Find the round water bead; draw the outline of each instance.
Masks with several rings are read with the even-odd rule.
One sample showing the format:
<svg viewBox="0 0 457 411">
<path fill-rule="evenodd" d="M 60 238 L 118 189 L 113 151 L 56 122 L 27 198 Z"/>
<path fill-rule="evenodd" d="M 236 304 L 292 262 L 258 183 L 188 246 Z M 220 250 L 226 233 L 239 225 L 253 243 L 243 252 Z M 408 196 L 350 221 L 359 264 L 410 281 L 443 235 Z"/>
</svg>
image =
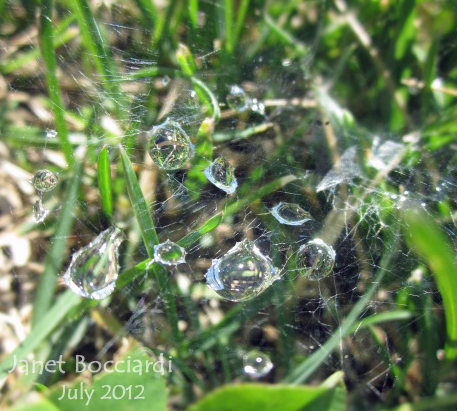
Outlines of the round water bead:
<svg viewBox="0 0 457 411">
<path fill-rule="evenodd" d="M 150 133 L 151 138 L 148 144 L 148 152 L 155 164 L 166 170 L 175 170 L 182 167 L 192 158 L 194 153 L 192 144 L 187 134 L 177 122 L 172 120 L 166 120 L 163 124 L 153 127 Z"/>
<path fill-rule="evenodd" d="M 228 194 L 233 194 L 237 188 L 238 184 L 234 174 L 234 169 L 232 165 L 228 162 L 226 158 L 221 156 L 212 162 L 208 168 L 204 170 L 204 174 L 210 182 L 220 189 L 224 191 Z"/>
<path fill-rule="evenodd" d="M 154 257 L 155 261 L 165 265 L 176 265 L 181 263 L 185 263 L 186 252 L 184 248 L 173 242 L 168 240 L 163 243 L 154 246 Z"/>
<path fill-rule="evenodd" d="M 104 299 L 114 291 L 119 269 L 118 258 L 118 250 L 125 237 L 122 231 L 116 227 L 112 227 L 104 231 L 85 247 L 73 254 L 71 263 L 63 277 L 65 284 L 74 292 L 82 297 L 98 300 Z"/>
<path fill-rule="evenodd" d="M 58 174 L 49 170 L 43 169 L 36 172 L 32 180 L 32 183 L 35 189 L 40 192 L 47 192 L 51 191 L 56 187 L 58 180 Z"/>
<path fill-rule="evenodd" d="M 269 287 L 279 277 L 270 259 L 261 253 L 254 243 L 248 240 L 245 240 L 237 244 L 222 257 L 212 261 L 212 265 L 206 274 L 206 279 L 208 286 L 215 290 L 217 294 L 226 299 L 233 301 L 240 301 L 252 299 Z"/>
<path fill-rule="evenodd" d="M 274 366 L 272 362 L 269 357 L 265 354 L 256 350 L 254 350 L 247 353 L 243 356 L 243 372 L 254 378 L 259 378 L 264 376 L 270 372 Z"/>
<path fill-rule="evenodd" d="M 37 200 L 32 209 L 33 218 L 36 223 L 40 223 L 44 221 L 49 213 L 49 210 L 44 207 L 41 200 Z"/>
<path fill-rule="evenodd" d="M 325 277 L 331 273 L 334 266 L 336 254 L 333 248 L 320 239 L 315 239 L 301 246 L 297 253 L 297 267 L 302 274 L 311 280 L 319 280 Z"/>
<path fill-rule="evenodd" d="M 307 221 L 309 221 L 313 219 L 311 215 L 306 211 L 298 205 L 294 203 L 281 202 L 270 210 L 271 214 L 282 224 L 290 225 L 295 226 L 301 225 Z"/>
<path fill-rule="evenodd" d="M 232 85 L 230 88 L 229 93 L 226 98 L 227 103 L 230 108 L 238 112 L 241 112 L 247 109 L 249 105 L 249 99 L 244 90 L 240 86 L 236 85 Z"/>
</svg>

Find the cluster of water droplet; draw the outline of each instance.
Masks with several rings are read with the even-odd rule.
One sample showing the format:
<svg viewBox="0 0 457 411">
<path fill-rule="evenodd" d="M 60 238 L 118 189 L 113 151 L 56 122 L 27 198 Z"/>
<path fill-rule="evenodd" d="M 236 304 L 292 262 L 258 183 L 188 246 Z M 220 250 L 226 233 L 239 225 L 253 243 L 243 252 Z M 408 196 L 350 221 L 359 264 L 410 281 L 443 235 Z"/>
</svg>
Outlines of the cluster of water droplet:
<svg viewBox="0 0 457 411">
<path fill-rule="evenodd" d="M 332 271 L 334 266 L 336 254 L 333 248 L 320 239 L 315 239 L 298 248 L 296 263 L 297 268 L 301 274 L 311 280 L 319 280 L 329 275 Z"/>
<path fill-rule="evenodd" d="M 169 171 L 176 170 L 183 167 L 194 155 L 194 149 L 189 137 L 177 121 L 167 119 L 163 124 L 153 127 L 150 133 L 150 139 L 148 145 L 148 152 L 155 164 L 165 170 Z"/>
<path fill-rule="evenodd" d="M 119 269 L 118 256 L 118 250 L 125 237 L 122 231 L 116 227 L 111 227 L 101 233 L 91 242 L 85 247 L 73 254 L 71 262 L 63 277 L 64 283 L 74 292 L 82 297 L 97 300 L 104 299 L 114 291 Z"/>
<path fill-rule="evenodd" d="M 257 296 L 269 287 L 279 276 L 273 264 L 270 259 L 262 254 L 255 244 L 248 240 L 245 240 L 237 244 L 222 257 L 219 259 L 214 259 L 210 268 L 206 274 L 206 280 L 208 285 L 221 297 L 232 301 L 240 301 L 249 300 Z"/>
<path fill-rule="evenodd" d="M 268 374 L 272 370 L 274 366 L 270 358 L 264 353 L 256 350 L 252 350 L 243 356 L 243 372 L 253 378 L 260 378 Z"/>
<path fill-rule="evenodd" d="M 224 191 L 228 194 L 233 194 L 235 191 L 238 185 L 236 178 L 234 174 L 234 170 L 233 166 L 229 163 L 225 157 L 219 157 L 211 163 L 209 167 L 204 170 L 205 175 L 209 181 L 220 189 Z"/>
<path fill-rule="evenodd" d="M 231 109 L 239 113 L 246 111 L 248 109 L 259 114 L 264 115 L 265 113 L 265 107 L 264 103 L 254 98 L 251 99 L 241 87 L 237 85 L 232 85 L 226 98 L 227 104 Z"/>
</svg>

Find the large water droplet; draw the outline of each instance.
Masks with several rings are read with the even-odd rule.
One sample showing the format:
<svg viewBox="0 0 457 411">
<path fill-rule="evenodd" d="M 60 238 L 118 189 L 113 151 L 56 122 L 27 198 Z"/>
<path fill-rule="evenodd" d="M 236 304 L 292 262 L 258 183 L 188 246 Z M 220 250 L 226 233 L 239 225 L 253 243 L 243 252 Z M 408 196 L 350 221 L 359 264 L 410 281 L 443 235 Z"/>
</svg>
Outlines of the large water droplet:
<svg viewBox="0 0 457 411">
<path fill-rule="evenodd" d="M 225 157 L 219 157 L 212 162 L 208 168 L 204 170 L 204 173 L 210 182 L 228 194 L 233 194 L 237 188 L 238 184 L 234 174 L 234 170 L 233 166 L 229 163 Z"/>
<path fill-rule="evenodd" d="M 254 244 L 247 239 L 237 244 L 222 257 L 212 261 L 212 265 L 206 274 L 206 278 L 207 284 L 223 298 L 233 301 L 239 301 L 252 299 L 269 287 L 274 281 L 278 279 L 278 275 L 270 259 L 262 254 Z"/>
<path fill-rule="evenodd" d="M 325 277 L 331 273 L 334 266 L 336 254 L 333 248 L 320 239 L 315 239 L 301 246 L 297 253 L 297 267 L 300 272 L 310 280 L 319 280 Z"/>
<path fill-rule="evenodd" d="M 119 267 L 118 262 L 118 250 L 120 245 L 125 238 L 123 233 L 118 227 L 112 227 L 100 233 L 90 244 L 73 254 L 71 262 L 63 278 L 66 285 L 74 292 L 82 297 L 98 300 L 105 298 L 111 294 L 115 288 L 115 282 L 118 276 Z"/>
<path fill-rule="evenodd" d="M 154 246 L 154 257 L 155 261 L 165 265 L 176 265 L 181 263 L 185 263 L 186 252 L 184 248 L 173 242 L 168 240 L 163 243 Z"/>
<path fill-rule="evenodd" d="M 232 109 L 238 112 L 241 112 L 247 109 L 249 105 L 249 99 L 246 94 L 244 90 L 238 85 L 232 85 L 230 88 L 229 93 L 226 98 L 228 106 Z"/>
<path fill-rule="evenodd" d="M 301 225 L 307 221 L 309 221 L 313 219 L 311 215 L 307 211 L 303 210 L 300 206 L 294 203 L 281 202 L 270 210 L 273 216 L 282 224 L 290 225 L 294 226 Z"/>
<path fill-rule="evenodd" d="M 172 120 L 166 120 L 163 124 L 153 127 L 150 133 L 151 138 L 148 145 L 148 152 L 152 159 L 157 165 L 166 170 L 175 170 L 184 166 L 193 156 L 193 146 L 187 134 L 177 122 Z"/>
<path fill-rule="evenodd" d="M 41 200 L 38 200 L 34 205 L 32 211 L 34 220 L 36 223 L 40 223 L 44 221 L 49 213 L 49 209 L 48 211 L 43 205 Z"/>
<path fill-rule="evenodd" d="M 249 352 L 243 356 L 243 372 L 254 378 L 260 378 L 264 376 L 270 372 L 274 366 L 272 362 L 269 357 L 265 354 L 256 350 L 254 350 Z"/>
<path fill-rule="evenodd" d="M 50 170 L 43 169 L 36 172 L 32 180 L 32 183 L 35 189 L 40 192 L 47 192 L 51 191 L 56 187 L 58 180 L 58 175 Z"/>
</svg>

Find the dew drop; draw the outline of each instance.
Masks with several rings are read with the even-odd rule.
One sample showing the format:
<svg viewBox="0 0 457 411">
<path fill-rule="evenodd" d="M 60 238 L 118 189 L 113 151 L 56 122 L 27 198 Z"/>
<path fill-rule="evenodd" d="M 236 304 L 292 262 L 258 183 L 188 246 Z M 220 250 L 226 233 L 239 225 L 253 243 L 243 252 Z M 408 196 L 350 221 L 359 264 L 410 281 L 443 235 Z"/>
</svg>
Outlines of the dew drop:
<svg viewBox="0 0 457 411">
<path fill-rule="evenodd" d="M 46 132 L 46 137 L 49 138 L 53 138 L 57 137 L 57 131 L 53 129 L 47 129 Z"/>
<path fill-rule="evenodd" d="M 49 213 L 49 209 L 48 211 L 43 205 L 41 200 L 38 200 L 34 205 L 32 210 L 33 216 L 33 218 L 36 223 L 40 223 L 44 221 Z"/>
<path fill-rule="evenodd" d="M 249 300 L 257 296 L 271 285 L 274 281 L 278 279 L 278 275 L 270 259 L 261 253 L 254 243 L 248 240 L 245 240 L 237 244 L 222 257 L 212 261 L 212 265 L 206 274 L 206 279 L 208 286 L 215 290 L 217 294 L 223 298 L 233 301 L 238 301 Z"/>
<path fill-rule="evenodd" d="M 265 107 L 264 103 L 259 101 L 255 98 L 253 98 L 249 105 L 251 110 L 263 116 L 265 115 Z"/>
<path fill-rule="evenodd" d="M 247 353 L 243 356 L 243 369 L 244 373 L 254 378 L 260 378 L 264 376 L 270 372 L 274 366 L 270 358 L 265 354 L 256 350 L 254 350 Z"/>
<path fill-rule="evenodd" d="M 164 87 L 168 86 L 171 80 L 169 76 L 168 75 L 164 75 L 166 76 L 163 76 L 162 81 L 163 86 L 166 86 Z"/>
<path fill-rule="evenodd" d="M 58 175 L 50 170 L 43 169 L 36 172 L 32 180 L 32 183 L 35 189 L 40 192 L 47 192 L 51 191 L 56 187 L 58 180 Z"/>
<path fill-rule="evenodd" d="M 186 252 L 184 248 L 173 242 L 168 240 L 163 243 L 154 246 L 154 257 L 155 261 L 165 265 L 176 265 L 181 263 L 185 263 Z"/>
<path fill-rule="evenodd" d="M 281 202 L 270 210 L 271 214 L 282 224 L 294 226 L 302 225 L 304 223 L 313 219 L 311 215 L 306 211 L 298 205 L 294 203 Z"/>
<path fill-rule="evenodd" d="M 240 86 L 236 85 L 231 85 L 229 93 L 226 99 L 229 107 L 234 110 L 238 112 L 242 112 L 248 108 L 248 104 L 249 100 L 244 90 Z"/>
<path fill-rule="evenodd" d="M 100 233 L 90 244 L 73 254 L 71 263 L 63 277 L 65 284 L 74 292 L 82 297 L 98 300 L 104 299 L 114 291 L 119 269 L 118 260 L 118 250 L 120 245 L 125 238 L 123 233 L 118 227 L 112 227 Z"/>
<path fill-rule="evenodd" d="M 311 280 L 319 280 L 329 275 L 332 271 L 334 266 L 336 254 L 333 248 L 320 239 L 315 239 L 301 246 L 297 253 L 297 267 L 301 273 L 304 276 Z"/>
<path fill-rule="evenodd" d="M 193 146 L 186 133 L 178 123 L 172 120 L 167 120 L 160 125 L 153 127 L 150 133 L 151 138 L 148 145 L 148 151 L 154 163 L 165 170 L 175 170 L 184 166 L 192 157 L 194 153 Z"/>
<path fill-rule="evenodd" d="M 225 157 L 219 157 L 212 162 L 208 168 L 204 170 L 204 174 L 210 182 L 220 189 L 224 191 L 228 194 L 233 194 L 235 191 L 238 185 L 236 178 L 234 174 L 234 170 L 233 166 L 229 163 Z"/>
</svg>

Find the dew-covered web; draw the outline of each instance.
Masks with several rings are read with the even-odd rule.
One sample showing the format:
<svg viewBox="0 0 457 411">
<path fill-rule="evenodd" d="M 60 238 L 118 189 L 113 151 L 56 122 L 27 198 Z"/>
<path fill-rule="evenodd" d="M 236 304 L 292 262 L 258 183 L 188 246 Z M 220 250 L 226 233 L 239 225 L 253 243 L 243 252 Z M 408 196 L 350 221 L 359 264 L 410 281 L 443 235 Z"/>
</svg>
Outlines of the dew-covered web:
<svg viewBox="0 0 457 411">
<path fill-rule="evenodd" d="M 404 134 L 390 133 L 387 127 L 370 127 L 351 115 L 350 103 L 340 105 L 326 73 L 313 66 L 312 56 L 319 51 L 319 23 L 308 42 L 314 45 L 305 57 L 286 58 L 282 47 L 276 56 L 266 47 L 243 44 L 250 59 L 223 69 L 221 45 L 210 40 L 184 44 L 193 52 L 197 66 L 195 77 L 206 83 L 221 109 L 221 120 L 212 124 L 213 159 L 223 156 L 234 167 L 238 188 L 230 195 L 205 179 L 203 172 L 211 159 L 198 153 L 197 133 L 203 121 L 212 117 L 208 96 L 181 74 L 175 58 L 165 58 L 151 45 L 150 32 L 139 28 L 129 7 L 100 5 L 94 12 L 108 42 L 114 65 L 104 77 L 87 69 L 91 56 L 83 50 L 77 37 L 59 48 L 58 62 L 66 108 L 80 114 L 69 120 L 70 138 L 76 156 L 84 146 L 83 192 L 73 213 L 75 225 L 67 240 L 65 267 L 74 253 L 111 225 L 102 211 L 97 186 L 96 160 L 101 147 L 108 145 L 116 204 L 112 220 L 128 237 L 120 249 L 120 273 L 148 258 L 132 209 L 119 160 L 119 143 L 127 150 L 150 210 L 160 242 L 178 241 L 220 212 L 223 216 L 221 223 L 186 249 L 186 263 L 166 267 L 177 303 L 178 325 L 188 345 L 183 361 L 199 379 L 213 383 L 250 380 L 243 370 L 243 355 L 254 349 L 269 355 L 275 367 L 261 378 L 268 382 L 281 382 L 300 363 L 325 346 L 383 270 L 384 275 L 347 334 L 341 336 L 309 381 L 321 381 L 335 371 L 343 369 L 349 390 L 366 398 L 383 398 L 396 387 L 409 363 L 415 363 L 417 348 L 409 346 L 405 337 L 426 314 L 428 297 L 434 310 L 442 311 L 436 286 L 424 263 L 405 246 L 403 213 L 420 208 L 433 218 L 441 218 L 450 238 L 456 239 L 455 215 L 450 214 L 457 190 L 453 159 L 454 150 L 432 152 L 424 143 L 424 129 Z M 161 294 L 149 268 L 143 274 L 122 288 L 103 308 L 122 324 L 122 332 L 104 332 L 101 345 L 93 343 L 97 327 L 94 321 L 76 350 L 90 359 L 107 359 L 128 335 L 146 346 L 176 353 Z M 262 254 L 270 258 L 281 277 L 255 299 L 236 303 L 223 299 L 207 286 L 204 276 L 214 259 L 222 257 L 239 242 L 246 239 L 253 241 Z M 38 227 L 32 227 L 38 262 L 44 258 L 49 243 L 42 239 L 55 225 L 71 177 L 57 148 L 57 136 L 52 136 L 53 123 L 32 108 L 31 128 L 41 149 L 30 149 L 30 158 L 38 169 L 48 167 L 59 172 L 59 186 L 54 192 L 43 194 L 43 204 L 50 212 Z M 166 171 L 155 165 L 147 151 L 152 129 L 168 120 L 176 121 L 188 135 L 196 151 L 195 157 L 176 170 Z M 318 238 L 335 251 L 334 267 L 329 274 L 312 282 L 300 269 L 297 250 Z M 280 202 L 300 205 L 308 217 L 299 225 L 282 224 L 271 212 Z M 249 107 L 236 110 L 226 104 L 233 85 L 245 91 Z M 26 83 L 13 86 L 39 97 L 46 89 L 41 74 Z M 363 318 L 390 311 L 398 314 L 398 320 L 369 325 L 360 322 Z M 197 38 L 214 29 L 202 13 Z M 166 37 L 164 49 L 174 50 L 178 45 Z M 202 2 L 208 9 L 216 6 L 210 2 Z M 57 14 L 62 18 L 68 13 L 61 9 Z M 150 74 L 135 75 L 149 68 Z M 177 378 L 184 376 L 177 365 Z M 30 192 L 31 204 L 38 199 Z M 419 314 L 411 315 L 412 304 Z"/>
</svg>

